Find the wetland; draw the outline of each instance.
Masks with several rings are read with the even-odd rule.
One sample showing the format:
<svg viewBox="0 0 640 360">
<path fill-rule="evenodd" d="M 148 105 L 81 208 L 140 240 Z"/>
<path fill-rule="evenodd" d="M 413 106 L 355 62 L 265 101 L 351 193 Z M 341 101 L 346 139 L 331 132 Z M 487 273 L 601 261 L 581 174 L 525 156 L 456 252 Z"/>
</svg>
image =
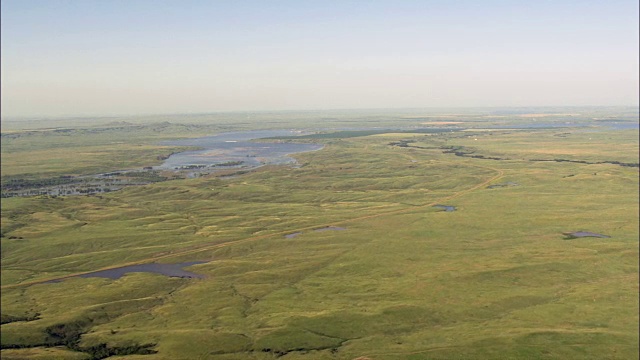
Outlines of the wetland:
<svg viewBox="0 0 640 360">
<path fill-rule="evenodd" d="M 316 144 L 302 144 L 287 142 L 260 142 L 260 138 L 300 135 L 303 131 L 285 130 L 264 130 L 260 131 L 234 132 L 198 138 L 177 140 L 166 142 L 162 145 L 177 146 L 186 146 L 199 148 L 198 150 L 188 151 L 173 154 L 166 159 L 163 164 L 153 168 L 158 169 L 180 170 L 189 166 L 200 169 L 204 169 L 230 163 L 236 166 L 244 168 L 253 168 L 265 165 L 295 164 L 296 160 L 287 155 L 304 152 L 320 150 L 323 146 Z"/>
<path fill-rule="evenodd" d="M 211 136 L 162 142 L 163 146 L 191 147 L 198 149 L 172 153 L 162 157 L 163 163 L 157 166 L 147 166 L 136 169 L 126 169 L 93 175 L 73 176 L 66 175 L 55 178 L 33 180 L 11 179 L 2 185 L 2 197 L 43 196 L 91 195 L 116 191 L 126 187 L 143 185 L 173 179 L 204 176 L 231 169 L 242 173 L 266 165 L 296 165 L 296 160 L 288 155 L 322 149 L 323 145 L 272 141 L 268 142 L 259 142 L 260 138 L 279 136 L 290 136 L 303 133 L 302 131 L 286 130 L 264 130 L 224 133 Z"/>
</svg>

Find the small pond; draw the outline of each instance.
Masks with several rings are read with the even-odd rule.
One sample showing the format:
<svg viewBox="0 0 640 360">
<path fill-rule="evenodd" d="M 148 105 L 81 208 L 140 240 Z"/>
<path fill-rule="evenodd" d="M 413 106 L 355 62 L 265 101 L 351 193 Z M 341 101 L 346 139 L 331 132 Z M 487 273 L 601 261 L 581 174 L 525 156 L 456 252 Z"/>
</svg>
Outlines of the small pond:
<svg viewBox="0 0 640 360">
<path fill-rule="evenodd" d="M 454 206 L 445 205 L 437 204 L 439 205 L 434 205 L 433 207 L 442 209 L 446 212 L 452 212 L 456 210 L 456 207 Z"/>
<path fill-rule="evenodd" d="M 580 231 L 576 232 L 568 232 L 562 233 L 568 238 L 566 239 L 571 239 L 587 237 L 606 238 L 610 238 L 610 236 L 591 232 L 583 231 Z"/>
</svg>

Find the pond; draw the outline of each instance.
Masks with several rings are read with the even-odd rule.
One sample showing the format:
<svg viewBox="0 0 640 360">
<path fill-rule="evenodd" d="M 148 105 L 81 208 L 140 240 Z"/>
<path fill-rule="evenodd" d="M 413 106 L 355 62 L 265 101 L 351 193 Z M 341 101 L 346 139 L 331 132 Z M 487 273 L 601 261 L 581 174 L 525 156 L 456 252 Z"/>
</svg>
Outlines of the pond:
<svg viewBox="0 0 640 360">
<path fill-rule="evenodd" d="M 439 205 L 434 205 L 433 207 L 442 209 L 446 212 L 452 212 L 456 210 L 456 208 L 455 206 L 443 205 L 437 204 Z"/>
<path fill-rule="evenodd" d="M 183 270 L 184 267 L 200 264 L 207 263 L 207 261 L 193 261 L 191 262 L 187 262 L 171 264 L 152 263 L 133 265 L 98 271 L 78 275 L 73 277 L 89 278 L 92 277 L 100 277 L 112 279 L 118 279 L 128 273 L 139 272 L 160 274 L 169 277 L 192 278 L 204 278 L 203 275 Z M 58 282 L 62 280 L 54 280 L 47 282 L 50 283 Z"/>
<path fill-rule="evenodd" d="M 263 130 L 259 131 L 251 131 L 224 133 L 216 135 L 198 138 L 167 141 L 162 143 L 163 145 L 178 146 L 190 146 L 202 148 L 198 150 L 188 151 L 173 154 L 161 165 L 153 168 L 165 170 L 176 170 L 188 168 L 201 169 L 229 164 L 236 167 L 256 167 L 267 164 L 294 164 L 295 160 L 287 155 L 296 153 L 319 150 L 324 145 L 312 144 L 300 144 L 284 142 L 264 142 L 250 141 L 262 138 L 282 136 L 300 135 L 301 131 L 285 130 Z"/>
<path fill-rule="evenodd" d="M 576 232 L 567 232 L 563 233 L 567 238 L 568 239 L 572 239 L 586 237 L 606 238 L 610 238 L 610 236 L 591 232 L 583 231 L 580 231 Z"/>
</svg>

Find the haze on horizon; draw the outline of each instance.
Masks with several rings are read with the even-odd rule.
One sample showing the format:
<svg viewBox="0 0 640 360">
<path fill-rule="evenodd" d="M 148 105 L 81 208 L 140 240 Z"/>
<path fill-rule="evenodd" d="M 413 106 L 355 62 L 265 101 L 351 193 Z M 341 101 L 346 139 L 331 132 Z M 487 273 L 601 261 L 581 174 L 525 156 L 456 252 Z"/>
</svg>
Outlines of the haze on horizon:
<svg viewBox="0 0 640 360">
<path fill-rule="evenodd" d="M 1 5 L 1 65 L 2 117 L 57 116 L 97 116 L 234 111 L 382 108 L 545 106 L 637 106 L 639 95 L 638 0 L 587 1 L 439 1 L 433 0 L 411 1 L 184 1 L 2 0 Z"/>
</svg>

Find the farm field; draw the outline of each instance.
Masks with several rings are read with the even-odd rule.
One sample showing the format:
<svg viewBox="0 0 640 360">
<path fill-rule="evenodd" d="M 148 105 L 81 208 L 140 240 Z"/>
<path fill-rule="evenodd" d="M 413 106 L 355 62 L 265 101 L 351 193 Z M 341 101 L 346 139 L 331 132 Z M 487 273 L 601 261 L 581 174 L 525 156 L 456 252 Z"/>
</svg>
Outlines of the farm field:
<svg viewBox="0 0 640 360">
<path fill-rule="evenodd" d="M 294 154 L 297 165 L 266 165 L 238 173 L 225 170 L 191 178 L 162 173 L 162 181 L 92 195 L 11 197 L 2 199 L 1 337 L 2 359 L 483 359 L 637 359 L 639 342 L 638 111 L 602 109 L 555 109 L 549 112 L 433 114 L 409 113 L 263 114 L 263 121 L 229 117 L 142 118 L 79 124 L 61 121 L 46 129 L 36 122 L 22 128 L 17 122 L 2 131 L 2 184 L 39 181 L 160 165 L 164 157 L 187 148 L 161 145 L 161 141 L 235 131 L 262 129 L 299 129 L 312 135 L 274 138 L 267 141 L 323 144 L 322 150 Z M 134 271 L 116 279 L 86 276 L 95 271 L 149 263 L 170 264 L 198 262 L 183 269 L 199 277 L 172 277 Z M 571 236 L 582 231 L 608 237 Z"/>
</svg>

